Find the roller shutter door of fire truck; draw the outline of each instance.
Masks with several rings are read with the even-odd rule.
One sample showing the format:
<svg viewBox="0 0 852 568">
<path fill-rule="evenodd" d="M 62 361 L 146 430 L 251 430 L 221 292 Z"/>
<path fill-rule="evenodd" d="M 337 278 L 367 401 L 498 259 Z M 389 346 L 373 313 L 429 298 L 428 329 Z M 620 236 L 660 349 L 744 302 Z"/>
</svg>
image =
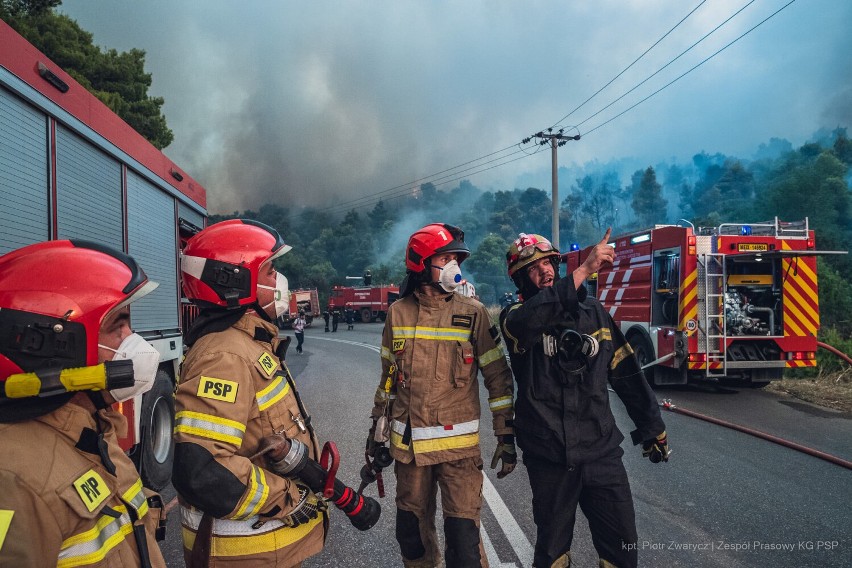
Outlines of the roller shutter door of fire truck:
<svg viewBox="0 0 852 568">
<path fill-rule="evenodd" d="M 118 162 L 61 125 L 56 127 L 57 198 L 57 239 L 83 239 L 107 245 L 123 251 L 122 197 L 121 168 Z"/>
<path fill-rule="evenodd" d="M 49 239 L 47 135 L 47 119 L 45 115 L 35 110 L 7 91 L 0 87 L 0 196 L 0 255 L 30 244 Z"/>
<path fill-rule="evenodd" d="M 128 223 L 128 253 L 139 263 L 150 279 L 159 283 L 158 289 L 131 305 L 131 316 L 135 331 L 161 331 L 178 329 L 178 281 L 176 253 L 177 242 L 174 199 L 161 190 L 132 171 L 128 170 L 127 177 Z"/>
<path fill-rule="evenodd" d="M 178 213 L 179 217 L 187 221 L 200 229 L 204 229 L 204 216 L 200 213 L 192 209 L 186 204 L 182 202 L 178 202 Z"/>
</svg>

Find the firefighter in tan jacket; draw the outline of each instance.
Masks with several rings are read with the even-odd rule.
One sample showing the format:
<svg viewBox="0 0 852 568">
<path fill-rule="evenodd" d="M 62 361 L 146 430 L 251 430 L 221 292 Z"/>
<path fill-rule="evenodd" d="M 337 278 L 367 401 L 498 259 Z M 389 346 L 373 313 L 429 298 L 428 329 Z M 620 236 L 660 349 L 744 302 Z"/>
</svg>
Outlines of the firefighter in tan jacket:
<svg viewBox="0 0 852 568">
<path fill-rule="evenodd" d="M 184 361 L 176 401 L 176 444 L 173 483 L 179 494 L 186 566 L 294 567 L 323 548 L 328 521 L 322 503 L 305 485 L 269 471 L 262 457 L 250 459 L 259 449 L 260 438 L 278 433 L 304 444 L 310 458 L 318 459 L 318 443 L 308 415 L 298 395 L 295 384 L 283 360 L 283 350 L 274 321 L 287 311 L 288 295 L 286 278 L 273 269 L 272 260 L 290 250 L 273 228 L 248 220 L 229 220 L 212 225 L 189 239 L 181 258 L 184 292 L 202 310 L 186 338 L 191 347 Z"/>
<path fill-rule="evenodd" d="M 131 330 L 128 304 L 156 288 L 131 257 L 103 246 L 81 241 L 53 241 L 24 247 L 0 257 L 0 329 L 11 332 L 0 335 L 0 561 L 0 566 L 22 568 L 89 566 L 165 567 L 165 562 L 156 541 L 164 536 L 165 523 L 160 496 L 144 488 L 135 467 L 119 446 L 117 438 L 126 435 L 127 419 L 108 405 L 145 393 L 153 385 L 159 360 L 158 351 Z"/>
<path fill-rule="evenodd" d="M 447 567 L 488 566 L 478 531 L 482 498 L 482 461 L 479 444 L 480 401 L 477 374 L 483 372 L 498 448 L 491 465 L 493 469 L 501 459 L 500 479 L 514 470 L 516 459 L 512 426 L 513 410 L 513 380 L 496 332 L 482 303 L 452 291 L 461 281 L 459 265 L 469 254 L 462 230 L 446 224 L 431 224 L 413 233 L 406 248 L 407 275 L 399 299 L 389 307 L 382 338 L 382 376 L 372 412 L 373 423 L 368 444 L 375 451 L 377 442 L 389 441 L 391 456 L 396 460 L 397 496 L 396 535 L 406 567 L 433 567 L 441 564 L 435 524 L 437 487 L 441 489 Z"/>
</svg>

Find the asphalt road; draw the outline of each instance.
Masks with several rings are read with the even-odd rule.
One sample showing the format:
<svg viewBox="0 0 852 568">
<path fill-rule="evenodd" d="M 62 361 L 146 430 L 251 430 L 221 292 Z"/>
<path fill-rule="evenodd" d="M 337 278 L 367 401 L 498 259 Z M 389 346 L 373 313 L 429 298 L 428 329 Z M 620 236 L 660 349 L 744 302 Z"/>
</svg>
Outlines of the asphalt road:
<svg viewBox="0 0 852 568">
<path fill-rule="evenodd" d="M 687 416 L 663 411 L 673 452 L 668 464 L 651 464 L 625 442 L 625 462 L 633 491 L 639 537 L 639 557 L 641 566 L 700 567 L 851 566 L 852 554 L 852 472 L 825 461 L 749 435 Z M 336 333 L 325 333 L 321 324 L 307 329 L 303 355 L 291 348 L 287 361 L 313 418 L 320 440 L 335 440 L 342 460 L 338 478 L 357 489 L 372 399 L 378 380 L 380 366 L 378 350 L 382 324 L 357 324 L 352 332 L 342 323 Z M 765 391 L 687 387 L 657 390 L 658 397 L 671 399 L 679 406 L 785 438 L 852 461 L 852 415 L 834 412 Z M 499 481 L 493 471 L 486 469 L 482 532 L 491 567 L 530 566 L 535 535 L 527 473 L 521 464 L 511 476 Z M 382 518 L 369 532 L 356 531 L 339 511 L 332 510 L 330 531 L 324 552 L 304 563 L 306 567 L 380 567 L 401 565 L 394 535 L 394 478 L 386 471 Z M 576 567 L 597 567 L 597 559 L 584 518 L 579 514 L 571 553 Z M 177 510 L 169 516 L 169 533 L 163 548 L 169 566 L 183 566 Z M 495 443 L 486 417 L 482 433 L 483 454 L 487 465 Z M 622 433 L 633 428 L 622 405 L 614 396 L 613 409 Z M 365 493 L 376 498 L 375 483 Z M 169 499 L 174 493 L 170 488 L 162 493 Z M 488 394 L 482 389 L 483 403 Z"/>
</svg>

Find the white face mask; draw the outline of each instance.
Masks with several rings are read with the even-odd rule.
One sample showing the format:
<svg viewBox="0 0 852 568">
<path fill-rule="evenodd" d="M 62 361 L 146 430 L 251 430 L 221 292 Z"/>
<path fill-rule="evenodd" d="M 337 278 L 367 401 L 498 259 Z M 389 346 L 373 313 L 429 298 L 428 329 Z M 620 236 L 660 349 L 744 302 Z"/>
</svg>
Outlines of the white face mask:
<svg viewBox="0 0 852 568">
<path fill-rule="evenodd" d="M 275 287 L 257 284 L 257 289 L 266 289 L 274 291 L 273 301 L 261 307 L 265 310 L 270 306 L 274 304 L 275 312 L 275 319 L 279 318 L 289 313 L 289 303 L 290 297 L 287 278 L 282 274 L 276 271 L 276 283 Z"/>
<path fill-rule="evenodd" d="M 115 353 L 112 360 L 132 360 L 134 373 L 134 385 L 130 387 L 109 391 L 116 401 L 121 402 L 128 400 L 144 393 L 151 389 L 155 380 L 160 358 L 160 354 L 154 347 L 138 334 L 132 333 L 124 339 L 117 349 L 112 348 L 99 344 L 100 348 L 106 349 Z"/>
<path fill-rule="evenodd" d="M 451 260 L 442 267 L 434 266 L 441 271 L 438 282 L 442 289 L 448 292 L 452 292 L 462 281 L 461 271 L 458 262 L 455 260 Z"/>
</svg>

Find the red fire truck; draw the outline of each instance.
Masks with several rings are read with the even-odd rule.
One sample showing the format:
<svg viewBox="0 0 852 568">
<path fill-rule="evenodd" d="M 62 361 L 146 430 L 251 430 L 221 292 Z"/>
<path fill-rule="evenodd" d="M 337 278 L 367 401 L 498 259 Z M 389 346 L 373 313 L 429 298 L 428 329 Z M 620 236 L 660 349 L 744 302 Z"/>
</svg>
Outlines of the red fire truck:
<svg viewBox="0 0 852 568">
<path fill-rule="evenodd" d="M 725 224 L 711 228 L 660 226 L 615 237 L 615 264 L 605 267 L 587 283 L 591 291 L 602 302 L 629 341 L 643 366 L 652 384 L 681 384 L 696 378 L 761 387 L 781 377 L 785 368 L 816 366 L 817 332 L 820 327 L 816 256 L 836 252 L 815 250 L 814 230 L 809 229 L 807 219 L 800 222 L 774 221 L 749 224 Z M 564 255 L 569 275 L 589 255 L 590 248 L 574 250 Z"/>
<path fill-rule="evenodd" d="M 108 108 L 4 22 L 0 21 L 0 189 L 0 255 L 31 243 L 54 239 L 81 239 L 102 243 L 131 254 L 152 280 L 159 283 L 157 290 L 131 305 L 131 325 L 160 351 L 160 365 L 152 391 L 118 406 L 129 422 L 128 436 L 120 441 L 136 463 L 146 486 L 161 489 L 170 479 L 173 452 L 174 386 L 183 350 L 181 297 L 178 266 L 181 241 L 206 224 L 206 190 L 112 112 Z"/>
<path fill-rule="evenodd" d="M 399 287 L 392 285 L 385 286 L 368 286 L 356 287 L 334 286 L 331 291 L 328 304 L 328 311 L 339 310 L 341 314 L 348 308 L 353 310 L 360 315 L 361 321 L 366 323 L 376 321 L 377 318 L 384 321 L 389 305 L 399 297 Z"/>
<path fill-rule="evenodd" d="M 300 289 L 291 291 L 289 321 L 292 325 L 292 322 L 300 312 L 304 313 L 307 327 L 311 325 L 313 318 L 318 316 L 320 312 L 318 294 L 317 288 L 311 289 Z"/>
</svg>

